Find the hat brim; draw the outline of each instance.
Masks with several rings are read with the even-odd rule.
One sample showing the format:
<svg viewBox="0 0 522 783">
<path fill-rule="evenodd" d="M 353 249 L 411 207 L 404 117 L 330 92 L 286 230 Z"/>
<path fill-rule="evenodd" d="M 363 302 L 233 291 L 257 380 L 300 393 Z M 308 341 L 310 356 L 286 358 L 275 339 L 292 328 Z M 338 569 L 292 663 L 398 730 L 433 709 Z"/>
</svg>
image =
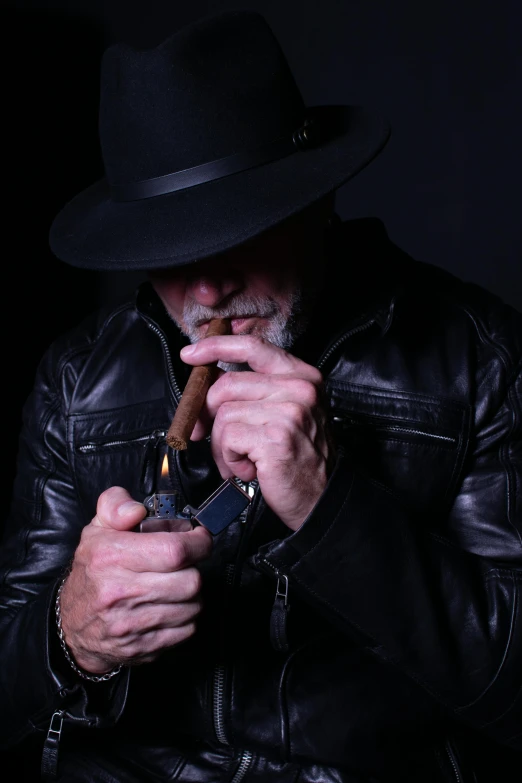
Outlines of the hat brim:
<svg viewBox="0 0 522 783">
<path fill-rule="evenodd" d="M 51 226 L 49 237 L 51 250 L 60 259 L 76 267 L 104 271 L 146 270 L 178 266 L 221 253 L 250 239 L 290 217 L 338 188 L 353 177 L 372 161 L 385 145 L 390 135 L 390 128 L 385 120 L 358 106 L 336 107 L 342 113 L 346 132 L 316 147 L 297 152 L 264 165 L 176 192 L 135 201 L 117 202 L 112 199 L 107 179 L 100 180 L 76 196 L 58 213 Z"/>
</svg>

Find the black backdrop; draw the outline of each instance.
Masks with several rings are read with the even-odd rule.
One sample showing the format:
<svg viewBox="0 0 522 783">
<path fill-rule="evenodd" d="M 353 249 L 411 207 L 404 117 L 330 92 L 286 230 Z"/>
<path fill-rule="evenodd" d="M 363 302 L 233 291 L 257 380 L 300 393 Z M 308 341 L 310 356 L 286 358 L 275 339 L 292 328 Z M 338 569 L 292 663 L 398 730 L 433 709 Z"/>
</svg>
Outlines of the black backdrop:
<svg viewBox="0 0 522 783">
<path fill-rule="evenodd" d="M 339 191 L 338 210 L 342 217 L 376 215 L 384 219 L 392 239 L 416 257 L 439 265 L 489 288 L 522 311 L 521 160 L 519 149 L 522 112 L 521 10 L 519 0 L 498 0 L 494 2 L 426 0 L 261 0 L 251 2 L 148 0 L 72 0 L 8 3 L 2 12 L 3 264 L 4 428 L 4 497 L 9 498 L 22 405 L 29 391 L 37 362 L 49 342 L 99 304 L 134 286 L 141 276 L 86 272 L 67 267 L 50 255 L 46 235 L 53 216 L 69 198 L 103 174 L 97 136 L 99 59 L 105 46 L 122 39 L 138 47 L 156 45 L 170 32 L 202 16 L 229 8 L 250 8 L 263 12 L 281 41 L 307 103 L 361 102 L 387 115 L 393 127 L 392 139 L 378 160 Z"/>
</svg>

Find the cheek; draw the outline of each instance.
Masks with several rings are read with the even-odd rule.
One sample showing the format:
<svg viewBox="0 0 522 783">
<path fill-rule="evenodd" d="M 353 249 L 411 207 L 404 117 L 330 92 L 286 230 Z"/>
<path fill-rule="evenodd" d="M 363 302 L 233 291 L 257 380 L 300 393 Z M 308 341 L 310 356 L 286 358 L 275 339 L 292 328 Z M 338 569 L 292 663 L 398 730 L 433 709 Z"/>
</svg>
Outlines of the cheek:
<svg viewBox="0 0 522 783">
<path fill-rule="evenodd" d="M 268 292 L 270 296 L 277 304 L 279 310 L 285 317 L 289 316 L 293 307 L 295 296 L 300 290 L 299 286 L 294 281 L 284 280 L 279 280 L 277 286 L 273 286 Z"/>
<path fill-rule="evenodd" d="M 252 276 L 251 282 L 252 288 L 256 289 L 261 294 L 269 297 L 282 304 L 291 296 L 298 282 L 297 276 L 284 267 L 288 262 L 282 259 L 274 269 L 273 259 L 269 267 L 259 272 L 256 276 Z"/>
</svg>

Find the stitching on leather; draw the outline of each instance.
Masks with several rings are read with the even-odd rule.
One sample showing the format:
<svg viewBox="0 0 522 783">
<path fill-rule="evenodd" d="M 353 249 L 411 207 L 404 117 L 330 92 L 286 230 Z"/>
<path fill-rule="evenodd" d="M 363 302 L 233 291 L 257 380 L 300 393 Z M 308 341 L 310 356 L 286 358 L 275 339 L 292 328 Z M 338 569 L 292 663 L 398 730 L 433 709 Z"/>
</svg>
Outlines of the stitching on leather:
<svg viewBox="0 0 522 783">
<path fill-rule="evenodd" d="M 39 478 L 36 487 L 36 500 L 31 503 L 34 508 L 34 512 L 30 516 L 31 525 L 26 525 L 25 530 L 25 534 L 21 540 L 21 558 L 16 561 L 11 568 L 7 569 L 3 575 L 1 585 L 12 589 L 8 582 L 9 577 L 16 565 L 16 567 L 27 558 L 30 545 L 29 540 L 38 526 L 41 519 L 42 503 L 42 498 L 45 486 L 51 475 L 55 472 L 56 468 L 54 461 L 49 456 L 50 452 L 46 450 L 46 456 L 48 457 L 47 464 L 45 459 L 41 461 L 45 466 L 45 475 Z M 48 414 L 42 421 L 41 431 L 44 433 L 43 438 L 45 441 L 45 434 L 49 420 L 60 407 L 60 401 L 57 397 L 49 407 Z"/>
<path fill-rule="evenodd" d="M 499 448 L 500 459 L 504 463 L 507 483 L 507 518 L 510 525 L 518 537 L 519 543 L 522 547 L 522 537 L 512 518 L 512 505 L 516 500 L 516 493 L 513 493 L 512 488 L 516 483 L 516 473 L 513 469 L 510 458 L 510 439 Z M 508 436 L 512 436 L 517 430 L 519 423 L 517 419 L 516 404 L 516 399 L 513 394 L 515 383 L 514 382 L 508 388 L 506 397 L 512 402 L 512 409 L 513 413 L 512 424 Z M 511 500 L 515 497 L 515 501 Z"/>
<path fill-rule="evenodd" d="M 472 306 L 468 306 L 461 304 L 462 311 L 469 317 L 473 324 L 478 337 L 483 344 L 488 345 L 493 348 L 498 357 L 502 362 L 507 372 L 506 353 L 492 337 L 489 332 L 489 331 L 480 315 L 474 310 Z"/>
<path fill-rule="evenodd" d="M 522 686 L 515 696 L 511 701 L 507 707 L 502 713 L 492 720 L 481 724 L 482 727 L 486 727 L 498 722 L 505 716 L 506 716 L 518 700 L 520 695 L 522 694 Z M 518 617 L 519 611 L 519 601 L 517 601 L 517 608 L 516 613 Z M 508 652 L 506 648 L 506 657 Z"/>
<path fill-rule="evenodd" d="M 329 607 L 334 614 L 341 618 L 344 623 L 347 623 L 356 629 L 366 638 L 374 642 L 373 648 L 369 648 L 369 652 L 375 654 L 378 649 L 380 658 L 401 671 L 414 681 L 419 683 L 423 688 L 449 709 L 455 710 L 455 706 L 448 703 L 437 690 L 426 684 L 416 673 L 406 670 L 398 664 L 398 662 L 384 653 L 382 645 L 370 634 L 357 623 L 352 620 L 347 621 L 338 609 L 327 600 L 322 597 L 314 590 L 307 585 L 294 573 L 293 577 L 297 583 L 301 585 L 304 589 L 318 599 L 319 602 Z"/>
<path fill-rule="evenodd" d="M 491 689 L 499 677 L 505 665 L 513 640 L 514 634 L 515 620 L 518 613 L 518 603 L 517 594 L 515 593 L 508 638 L 505 647 L 501 662 L 500 662 L 494 675 L 488 684 L 478 696 L 476 699 L 461 707 L 457 708 L 456 712 L 461 713 L 466 711 L 478 704 L 486 695 Z M 494 722 L 498 719 L 496 718 L 490 722 Z"/>
<path fill-rule="evenodd" d="M 499 576 L 505 576 L 511 579 L 516 582 L 522 582 L 522 574 L 508 569 L 496 568 L 488 572 L 485 580 L 486 582 L 494 580 Z"/>
<path fill-rule="evenodd" d="M 406 401 L 424 402 L 430 405 L 435 405 L 455 411 L 465 411 L 467 407 L 467 403 L 449 398 L 411 392 L 398 392 L 395 390 L 384 391 L 378 387 L 370 386 L 359 384 L 344 383 L 340 381 L 333 380 L 326 383 L 328 389 L 352 392 L 354 396 L 368 398 L 369 396 L 390 401 Z"/>
<path fill-rule="evenodd" d="M 114 419 L 114 409 L 111 410 L 98 412 L 94 414 L 90 413 L 89 414 L 85 413 L 71 414 L 69 418 L 76 421 L 98 419 Z M 159 397 L 149 403 L 133 403 L 132 405 L 124 406 L 117 408 L 118 411 L 123 411 L 127 410 L 130 411 L 134 408 L 138 409 L 142 409 L 145 407 L 149 407 L 157 410 L 157 404 L 168 399 L 165 397 Z"/>
<path fill-rule="evenodd" d="M 446 452 L 450 452 L 454 450 L 452 447 L 447 447 L 438 444 L 434 442 L 429 442 L 417 443 L 403 439 L 388 437 L 383 436 L 380 440 L 384 440 L 388 442 L 396 443 L 404 445 L 408 445 L 414 448 L 421 449 L 433 449 L 439 451 Z"/>
<path fill-rule="evenodd" d="M 520 695 L 522 692 L 522 686 L 518 691 L 516 695 L 502 713 L 491 720 L 480 724 L 482 728 L 490 726 L 499 721 L 509 713 L 518 700 Z"/>
<path fill-rule="evenodd" d="M 92 338 L 87 336 L 84 344 L 78 347 L 65 350 L 60 354 L 58 362 L 56 366 L 56 378 L 54 371 L 51 375 L 51 380 L 55 389 L 56 396 L 61 396 L 59 388 L 65 371 L 72 360 L 79 356 L 92 353 L 93 348 L 108 327 L 116 317 L 127 311 L 132 311 L 134 307 L 134 303 L 128 302 L 121 305 L 112 312 L 108 314 L 95 332 Z"/>
</svg>

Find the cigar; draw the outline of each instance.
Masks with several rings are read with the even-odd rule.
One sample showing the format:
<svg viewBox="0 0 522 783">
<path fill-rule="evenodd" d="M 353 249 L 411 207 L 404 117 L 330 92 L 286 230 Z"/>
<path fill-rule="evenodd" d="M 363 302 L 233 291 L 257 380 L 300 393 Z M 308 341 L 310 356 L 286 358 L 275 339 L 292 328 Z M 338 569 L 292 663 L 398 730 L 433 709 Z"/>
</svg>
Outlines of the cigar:
<svg viewBox="0 0 522 783">
<path fill-rule="evenodd" d="M 209 387 L 215 380 L 217 376 L 217 362 L 193 367 L 182 396 L 177 408 L 166 437 L 167 444 L 177 450 L 185 450 L 206 397 Z M 231 333 L 230 319 L 217 318 L 210 321 L 205 337 L 227 334 Z"/>
</svg>

